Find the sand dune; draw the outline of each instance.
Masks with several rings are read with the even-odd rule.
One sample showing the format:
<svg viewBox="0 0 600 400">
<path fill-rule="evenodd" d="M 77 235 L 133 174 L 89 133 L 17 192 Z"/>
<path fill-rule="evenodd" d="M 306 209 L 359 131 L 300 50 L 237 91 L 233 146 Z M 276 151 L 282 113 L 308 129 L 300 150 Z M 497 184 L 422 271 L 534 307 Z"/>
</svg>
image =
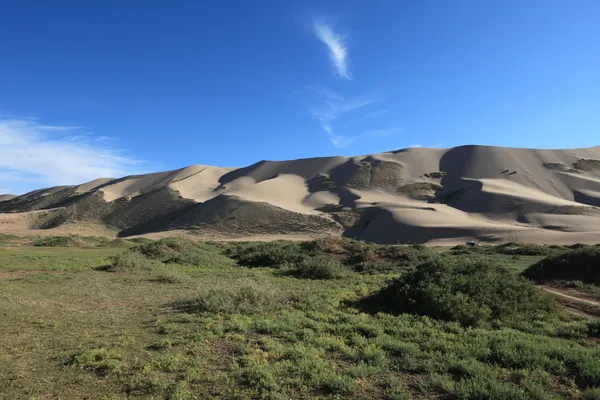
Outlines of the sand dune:
<svg viewBox="0 0 600 400">
<path fill-rule="evenodd" d="M 102 178 L 76 186 L 62 186 L 34 191 L 17 197 L 0 196 L 0 230 L 7 232 L 19 226 L 38 232 L 63 231 L 83 226 L 126 235 L 185 231 L 208 237 L 295 235 L 338 234 L 384 243 L 415 242 L 447 243 L 468 240 L 494 241 L 519 240 L 554 243 L 579 242 L 600 242 L 600 146 L 585 149 L 551 150 L 519 149 L 484 146 L 463 146 L 449 149 L 415 148 L 354 157 L 326 157 L 285 161 L 262 161 L 244 168 L 224 168 L 196 165 L 171 171 L 113 179 Z M 50 210 L 33 218 L 23 216 L 37 210 Z"/>
</svg>

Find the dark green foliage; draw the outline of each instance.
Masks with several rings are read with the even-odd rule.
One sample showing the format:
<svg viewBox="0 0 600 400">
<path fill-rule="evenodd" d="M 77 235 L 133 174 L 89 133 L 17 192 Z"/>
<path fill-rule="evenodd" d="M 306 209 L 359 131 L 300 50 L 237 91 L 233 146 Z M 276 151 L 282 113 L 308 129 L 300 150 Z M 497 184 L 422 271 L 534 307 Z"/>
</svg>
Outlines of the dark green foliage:
<svg viewBox="0 0 600 400">
<path fill-rule="evenodd" d="M 146 243 L 130 249 L 130 252 L 138 253 L 150 259 L 165 263 L 175 263 L 184 265 L 199 266 L 215 265 L 216 264 L 225 265 L 229 264 L 227 257 L 223 256 L 215 246 L 182 238 L 172 237 Z"/>
<path fill-rule="evenodd" d="M 531 256 L 549 256 L 561 254 L 569 251 L 571 249 L 567 246 L 549 245 L 551 246 L 526 243 L 509 242 L 502 244 L 493 246 L 489 245 L 474 246 L 458 245 L 451 248 L 449 252 L 453 255 L 484 254 L 514 255 Z M 587 245 L 580 245 L 585 247 Z"/>
<path fill-rule="evenodd" d="M 220 265 L 225 266 L 230 264 L 230 260 L 226 257 L 222 255 L 216 247 L 209 244 L 191 241 L 186 239 L 173 237 L 150 242 L 131 248 L 126 251 L 111 258 L 111 265 L 107 269 L 111 271 L 130 271 L 144 269 L 150 269 L 173 263 L 182 265 L 199 267 L 213 265 Z"/>
<path fill-rule="evenodd" d="M 544 259 L 533 265 L 523 272 L 523 276 L 533 280 L 539 283 L 545 282 L 562 280 L 567 281 L 579 281 L 596 285 L 600 285 L 600 248 L 594 246 L 571 251 L 560 255 Z"/>
<path fill-rule="evenodd" d="M 236 260 L 239 265 L 251 267 L 262 267 L 281 268 L 287 265 L 297 263 L 307 259 L 308 255 L 300 246 L 294 243 L 278 242 L 266 242 L 247 245 L 242 244 L 232 245 L 225 250 L 226 255 Z"/>
<path fill-rule="evenodd" d="M 338 260 L 325 256 L 314 256 L 292 264 L 286 272 L 288 274 L 299 278 L 310 279 L 334 279 L 342 277 L 344 272 L 343 266 L 341 264 Z"/>
<path fill-rule="evenodd" d="M 441 258 L 420 265 L 393 281 L 385 288 L 362 301 L 361 306 L 371 310 L 395 313 L 414 313 L 448 321 L 455 321 L 467 326 L 485 325 L 493 321 L 534 318 L 534 316 L 546 313 L 552 310 L 552 301 L 547 295 L 536 288 L 529 282 L 497 266 L 482 262 L 456 259 L 445 259 Z"/>
<path fill-rule="evenodd" d="M 86 245 L 86 243 L 81 236 L 75 235 L 71 235 L 69 236 L 51 236 L 43 237 L 33 242 L 33 246 L 54 247 L 82 247 Z"/>
<path fill-rule="evenodd" d="M 301 246 L 310 254 L 322 254 L 339 259 L 345 265 L 354 271 L 369 274 L 382 274 L 403 271 L 408 267 L 413 266 L 435 257 L 437 255 L 429 247 L 420 245 L 383 245 L 369 244 L 355 240 L 331 237 L 324 238 L 302 243 Z"/>
<path fill-rule="evenodd" d="M 495 253 L 507 255 L 532 255 L 547 256 L 556 255 L 568 251 L 568 248 L 561 246 L 550 246 L 534 244 L 509 242 L 507 243 L 492 247 Z"/>
</svg>

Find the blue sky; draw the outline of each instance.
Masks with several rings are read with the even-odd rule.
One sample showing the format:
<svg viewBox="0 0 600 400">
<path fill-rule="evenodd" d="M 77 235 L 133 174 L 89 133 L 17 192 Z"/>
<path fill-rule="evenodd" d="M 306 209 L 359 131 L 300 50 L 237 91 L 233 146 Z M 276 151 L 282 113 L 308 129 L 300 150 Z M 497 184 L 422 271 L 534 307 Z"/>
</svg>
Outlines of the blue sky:
<svg viewBox="0 0 600 400">
<path fill-rule="evenodd" d="M 244 166 L 265 158 L 274 160 L 333 155 L 357 155 L 414 146 L 441 147 L 475 144 L 544 148 L 585 147 L 600 144 L 600 2 L 593 0 L 535 0 L 305 1 L 301 0 L 139 1 L 24 1 L 5 2 L 0 11 L 0 192 L 21 193 L 34 188 L 62 184 L 75 184 L 98 177 L 170 169 L 193 164 Z"/>
</svg>

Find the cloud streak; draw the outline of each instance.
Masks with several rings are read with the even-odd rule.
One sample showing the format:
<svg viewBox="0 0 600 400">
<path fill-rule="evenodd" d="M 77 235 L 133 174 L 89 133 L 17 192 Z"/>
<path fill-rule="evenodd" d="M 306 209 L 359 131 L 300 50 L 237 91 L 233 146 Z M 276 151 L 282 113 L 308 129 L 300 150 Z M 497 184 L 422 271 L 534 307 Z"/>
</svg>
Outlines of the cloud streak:
<svg viewBox="0 0 600 400">
<path fill-rule="evenodd" d="M 79 184 L 101 177 L 117 177 L 140 172 L 143 162 L 127 155 L 121 150 L 102 146 L 93 135 L 76 126 L 61 126 L 45 125 L 30 119 L 0 119 L 0 186 L 3 191 L 18 194 L 31 190 L 49 186 Z"/>
<path fill-rule="evenodd" d="M 357 140 L 366 137 L 386 137 L 395 135 L 403 132 L 402 127 L 392 127 L 359 131 L 354 127 L 354 134 L 344 130 L 340 133 L 339 125 L 348 126 L 348 122 L 351 121 L 350 125 L 364 120 L 373 119 L 372 112 L 365 111 L 365 109 L 381 101 L 381 97 L 377 95 L 350 97 L 346 97 L 329 89 L 328 88 L 313 88 L 320 99 L 320 106 L 309 109 L 310 114 L 319 124 L 323 130 L 328 136 L 332 144 L 338 148 L 345 148 L 349 146 Z M 333 126 L 338 126 L 338 130 Z"/>
<path fill-rule="evenodd" d="M 348 69 L 348 65 L 347 48 L 345 42 L 345 37 L 333 31 L 332 27 L 323 21 L 319 20 L 314 23 L 313 28 L 314 32 L 321 42 L 327 46 L 332 64 L 337 75 L 345 79 L 351 80 L 352 78 Z"/>
<path fill-rule="evenodd" d="M 334 146 L 340 148 L 344 148 L 350 145 L 357 137 L 342 135 L 336 133 L 333 128 L 333 123 L 341 117 L 345 115 L 356 111 L 370 104 L 373 100 L 366 98 L 355 98 L 347 99 L 335 92 L 324 88 L 319 88 L 316 93 L 322 98 L 322 106 L 314 108 L 309 110 L 310 114 L 318 121 L 322 129 L 326 132 Z"/>
</svg>

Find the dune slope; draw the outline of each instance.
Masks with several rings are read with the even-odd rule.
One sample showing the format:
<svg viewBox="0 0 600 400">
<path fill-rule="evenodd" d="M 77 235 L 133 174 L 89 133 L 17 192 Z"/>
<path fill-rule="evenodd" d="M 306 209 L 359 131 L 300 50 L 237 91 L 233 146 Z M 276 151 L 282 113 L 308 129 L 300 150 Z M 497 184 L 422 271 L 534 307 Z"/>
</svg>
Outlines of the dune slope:
<svg viewBox="0 0 600 400">
<path fill-rule="evenodd" d="M 356 157 L 327 157 L 286 161 L 264 161 L 242 168 L 222 168 L 198 165 L 171 171 L 113 179 L 102 178 L 76 186 L 63 186 L 37 190 L 17 197 L 0 196 L 0 229 L 7 232 L 15 229 L 14 217 L 15 212 L 21 214 L 22 228 L 41 232 L 91 226 L 123 236 L 182 230 L 208 236 L 213 235 L 242 237 L 248 235 L 338 234 L 382 243 L 484 241 L 516 240 L 555 243 L 580 242 L 600 242 L 600 146 L 585 149 L 551 150 L 519 149 L 484 146 L 463 146 L 449 149 L 414 148 Z"/>
</svg>

